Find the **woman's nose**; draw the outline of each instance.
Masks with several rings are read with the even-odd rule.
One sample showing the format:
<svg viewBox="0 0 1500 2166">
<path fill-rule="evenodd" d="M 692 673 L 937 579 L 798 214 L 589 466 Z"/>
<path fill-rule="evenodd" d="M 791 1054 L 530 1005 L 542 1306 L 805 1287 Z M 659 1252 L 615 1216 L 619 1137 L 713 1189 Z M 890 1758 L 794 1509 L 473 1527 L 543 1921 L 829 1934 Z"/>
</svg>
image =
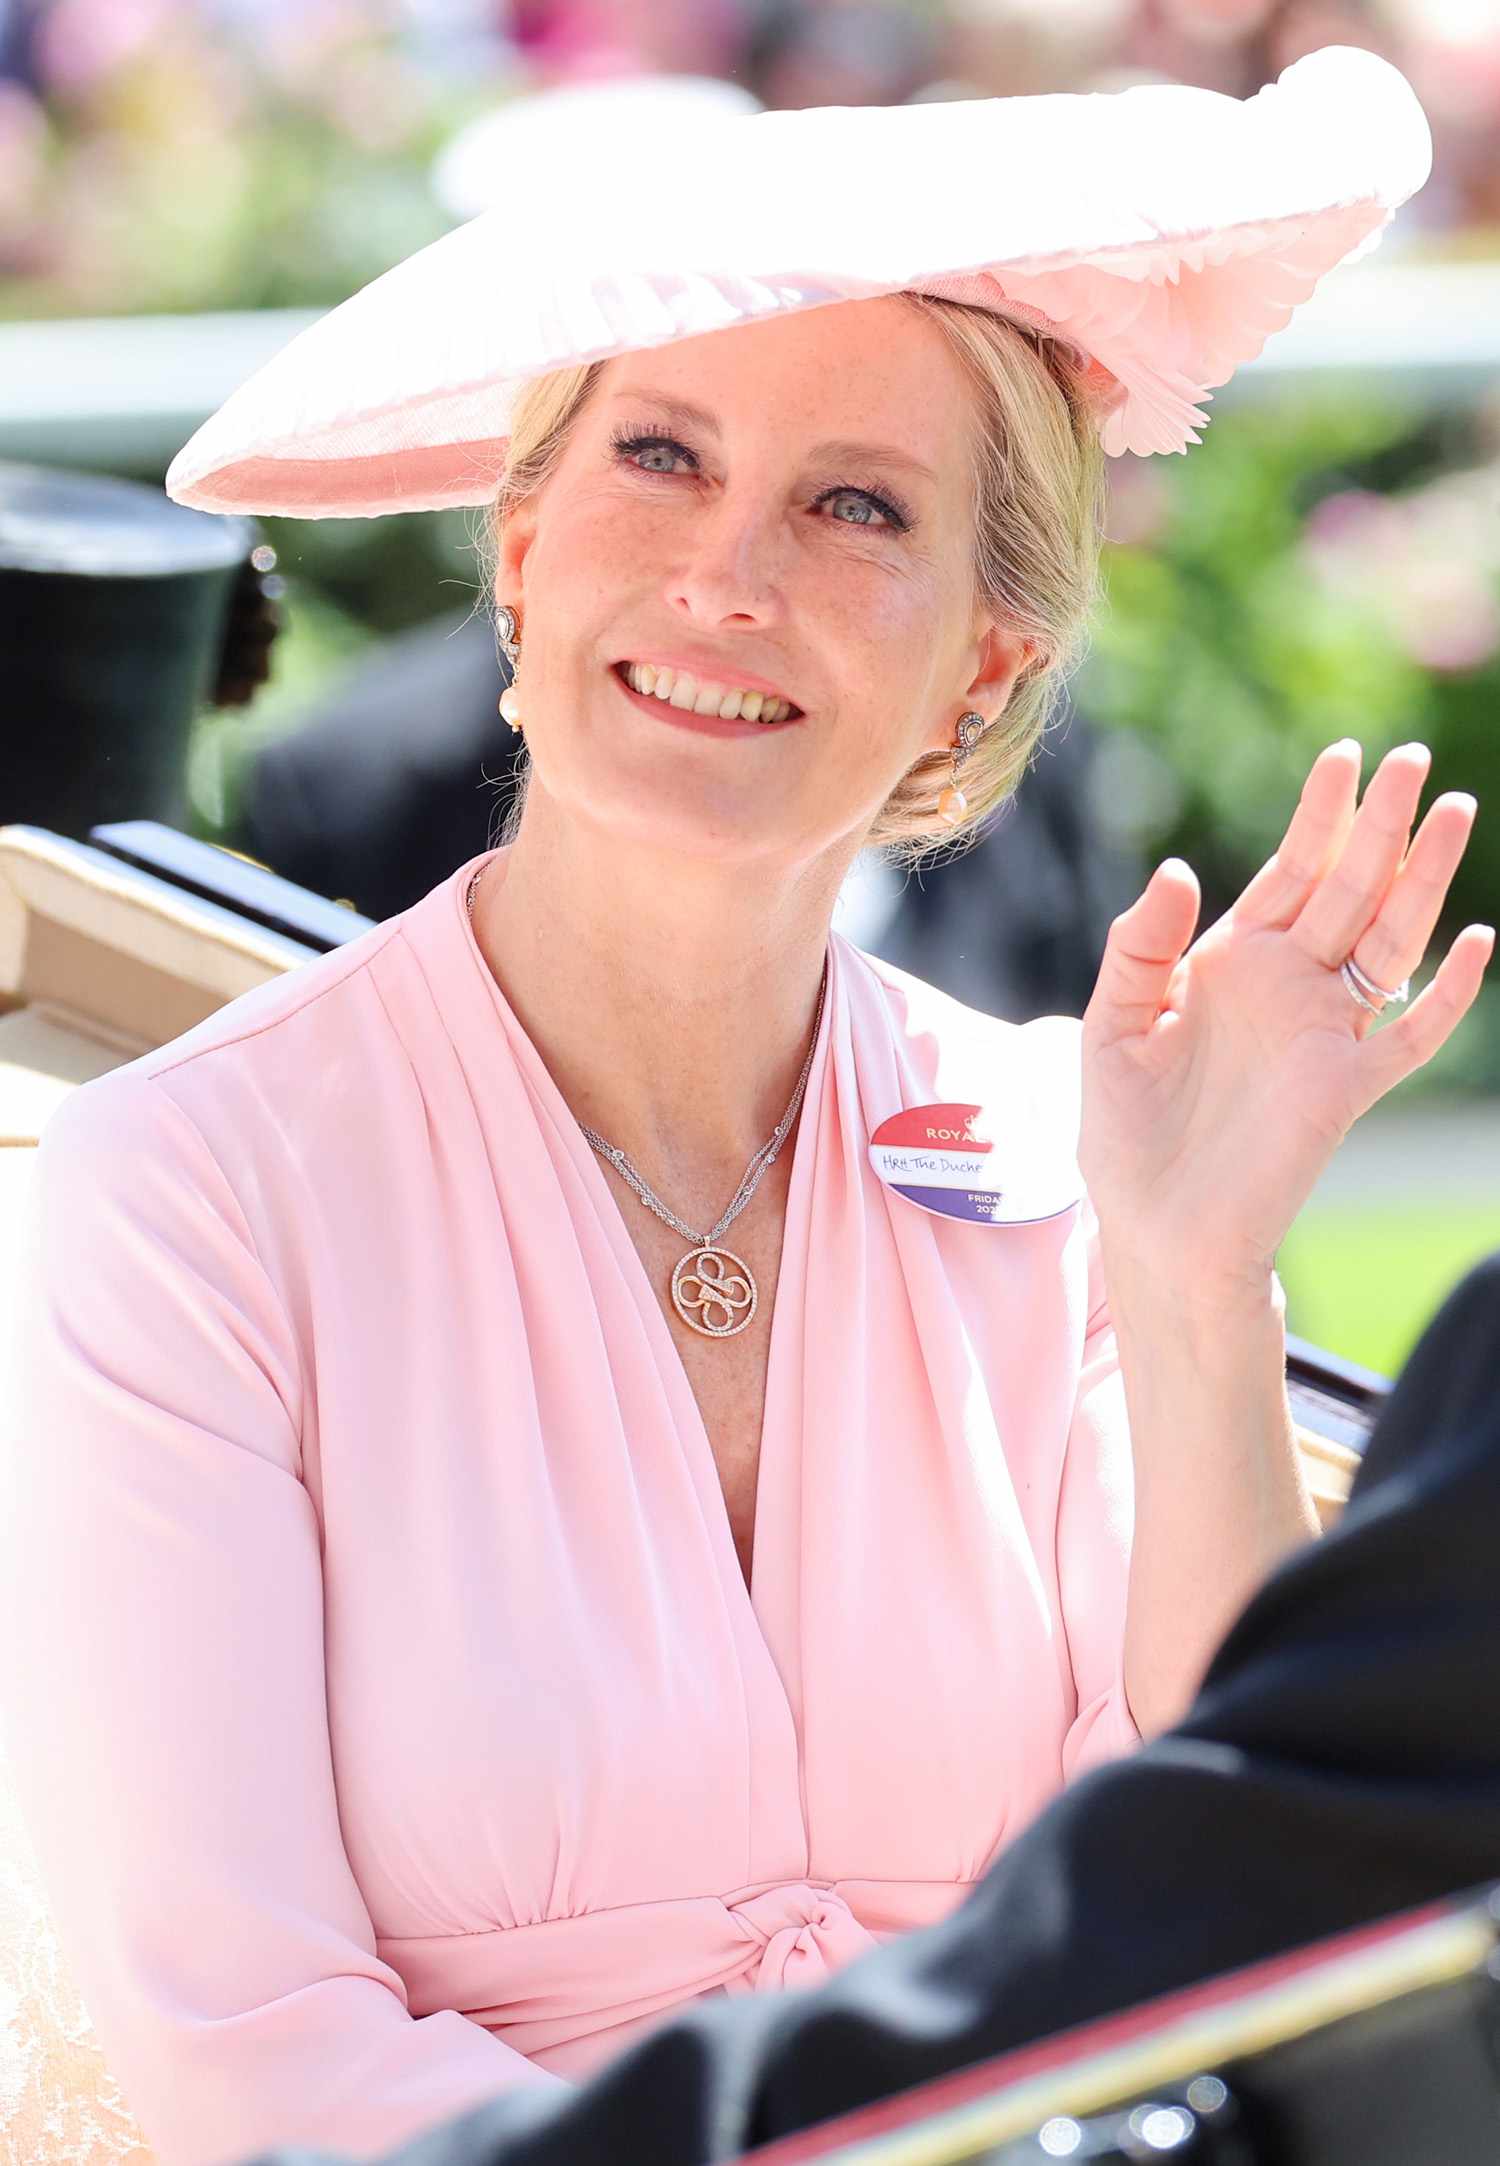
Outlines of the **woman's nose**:
<svg viewBox="0 0 1500 2166">
<path fill-rule="evenodd" d="M 764 503 L 725 496 L 700 511 L 692 522 L 684 551 L 668 587 L 668 600 L 683 613 L 702 623 L 721 623 L 731 619 L 760 623 L 773 622 L 781 610 L 781 539 L 777 513 Z"/>
</svg>

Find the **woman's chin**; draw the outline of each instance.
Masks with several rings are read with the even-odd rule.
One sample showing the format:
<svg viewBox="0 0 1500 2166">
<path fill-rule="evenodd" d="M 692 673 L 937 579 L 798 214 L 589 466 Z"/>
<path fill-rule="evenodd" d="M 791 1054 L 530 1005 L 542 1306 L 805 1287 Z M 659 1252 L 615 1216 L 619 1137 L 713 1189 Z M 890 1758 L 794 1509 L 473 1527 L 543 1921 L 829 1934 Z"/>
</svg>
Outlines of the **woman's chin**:
<svg viewBox="0 0 1500 2166">
<path fill-rule="evenodd" d="M 771 786 L 774 778 L 731 777 L 711 778 L 662 771 L 659 762 L 654 775 L 605 773 L 596 768 L 576 796 L 570 793 L 557 799 L 557 811 L 565 818 L 570 807 L 594 829 L 602 829 L 624 846 L 658 851 L 665 856 L 706 860 L 718 864 L 799 858 L 806 853 L 809 825 L 806 808 L 790 800 L 787 791 Z"/>
</svg>

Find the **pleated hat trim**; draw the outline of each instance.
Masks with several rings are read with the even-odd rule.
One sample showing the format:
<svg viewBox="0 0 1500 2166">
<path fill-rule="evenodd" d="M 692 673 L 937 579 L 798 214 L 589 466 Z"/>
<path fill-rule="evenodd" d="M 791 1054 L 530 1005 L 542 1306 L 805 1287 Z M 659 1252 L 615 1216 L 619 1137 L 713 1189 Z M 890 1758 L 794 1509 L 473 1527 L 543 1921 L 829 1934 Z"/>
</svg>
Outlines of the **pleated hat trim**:
<svg viewBox="0 0 1500 2166">
<path fill-rule="evenodd" d="M 1332 268 L 1364 257 L 1431 170 L 1431 135 L 1416 95 L 1392 64 L 1359 48 L 1331 47 L 1300 60 L 1247 101 L 1183 85 L 1141 85 L 1119 92 L 750 114 L 693 134 L 689 151 L 658 143 L 608 187 L 583 157 L 529 177 L 525 216 L 501 203 L 404 260 L 305 329 L 233 393 L 175 456 L 165 480 L 168 495 L 204 510 L 292 516 L 367 516 L 490 502 L 499 483 L 515 396 L 537 375 L 817 306 L 911 290 L 982 307 L 1064 340 L 1090 365 L 1086 386 L 1108 455 L 1184 452 L 1208 421 L 1202 404 L 1288 320 Z"/>
</svg>

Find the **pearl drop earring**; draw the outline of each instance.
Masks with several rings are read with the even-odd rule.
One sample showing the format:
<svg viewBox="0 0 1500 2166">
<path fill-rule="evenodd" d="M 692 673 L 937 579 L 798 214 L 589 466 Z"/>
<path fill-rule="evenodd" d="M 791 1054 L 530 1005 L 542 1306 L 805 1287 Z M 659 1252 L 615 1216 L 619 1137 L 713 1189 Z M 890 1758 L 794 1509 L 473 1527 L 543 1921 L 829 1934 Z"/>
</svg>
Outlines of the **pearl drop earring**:
<svg viewBox="0 0 1500 2166">
<path fill-rule="evenodd" d="M 957 779 L 959 769 L 970 756 L 986 726 L 984 717 L 971 709 L 961 716 L 956 726 L 956 739 L 952 754 L 952 778 L 939 794 L 937 808 L 940 815 L 949 825 L 955 826 L 962 821 L 968 811 L 968 800 Z"/>
<path fill-rule="evenodd" d="M 518 736 L 523 732 L 519 698 L 514 679 L 519 660 L 519 627 L 515 613 L 508 605 L 500 605 L 497 611 L 497 633 L 512 673 L 512 681 L 502 693 L 498 705 L 500 715 Z"/>
</svg>

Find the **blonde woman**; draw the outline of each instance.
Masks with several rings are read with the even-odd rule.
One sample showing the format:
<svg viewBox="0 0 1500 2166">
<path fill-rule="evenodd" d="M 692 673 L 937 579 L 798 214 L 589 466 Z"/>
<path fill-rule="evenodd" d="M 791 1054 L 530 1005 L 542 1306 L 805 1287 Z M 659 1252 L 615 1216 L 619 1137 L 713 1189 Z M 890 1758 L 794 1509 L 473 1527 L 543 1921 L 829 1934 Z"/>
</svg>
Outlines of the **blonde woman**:
<svg viewBox="0 0 1500 2166">
<path fill-rule="evenodd" d="M 1173 1720 L 1246 1592 L 1315 1529 L 1287 1415 L 1276 1247 L 1342 1132 L 1451 1032 L 1477 990 L 1490 936 L 1466 931 L 1411 1012 L 1368 1041 L 1373 1017 L 1423 955 L 1475 809 L 1448 793 L 1410 835 L 1429 761 L 1420 745 L 1392 752 L 1359 798 L 1360 748 L 1335 744 L 1315 762 L 1281 848 L 1228 916 L 1193 942 L 1196 883 L 1170 863 L 1115 925 L 1086 1017 L 1010 1026 L 872 961 L 829 930 L 838 887 L 862 846 L 957 837 L 1015 789 L 1095 602 L 1105 450 L 1182 431 L 1180 364 L 1150 374 L 1150 335 L 1119 328 L 1109 365 L 1035 306 L 977 286 L 792 296 L 737 267 L 712 288 L 720 329 L 669 314 L 693 279 L 589 287 L 549 231 L 530 252 L 490 213 L 346 303 L 200 432 L 168 477 L 176 495 L 309 514 L 470 500 L 491 453 L 495 597 L 530 774 L 518 829 L 397 918 L 71 1097 L 45 1134 L 15 1453 L 8 1696 L 18 1773 L 59 1924 L 105 2049 L 167 2166 L 293 2141 L 367 2156 L 506 2087 L 575 2080 L 693 1997 L 811 1984 L 882 1939 L 946 1915 L 1060 1785 Z M 728 124 L 716 203 L 729 229 L 758 235 L 765 188 L 838 147 L 881 173 L 924 144 L 959 194 L 994 166 L 985 104 L 932 116 L 793 114 Z M 1361 54 L 1323 74 L 1323 94 L 1368 98 L 1384 145 L 1265 265 L 1237 221 L 1245 340 L 1294 259 L 1305 286 L 1382 224 L 1410 180 L 1420 116 L 1399 77 Z M 615 323 L 612 352 L 505 372 L 488 295 L 511 280 L 506 310 L 555 355 L 561 324 Z M 1177 108 L 1129 92 L 1115 138 L 1154 156 Z M 1005 141 L 1056 131 L 1058 100 L 1018 100 Z M 1224 152 L 1253 213 L 1262 138 Z M 1306 112 L 1213 103 L 1278 131 Z"/>
</svg>

